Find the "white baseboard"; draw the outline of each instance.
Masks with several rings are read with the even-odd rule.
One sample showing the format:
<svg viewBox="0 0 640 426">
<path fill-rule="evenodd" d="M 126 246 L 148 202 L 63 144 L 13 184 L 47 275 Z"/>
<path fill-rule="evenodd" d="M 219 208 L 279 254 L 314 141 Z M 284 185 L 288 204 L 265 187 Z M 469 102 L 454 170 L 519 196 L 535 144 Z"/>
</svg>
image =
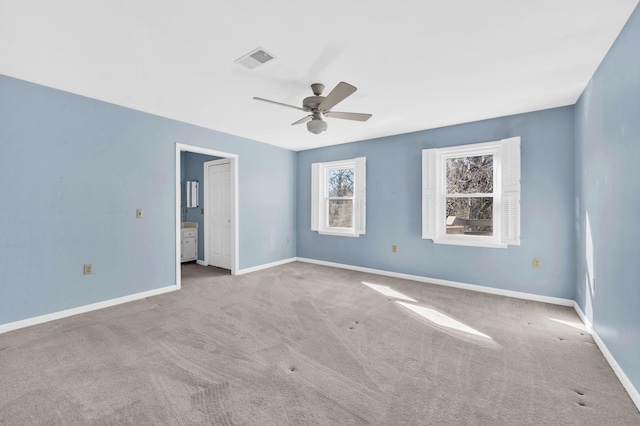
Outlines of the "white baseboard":
<svg viewBox="0 0 640 426">
<path fill-rule="evenodd" d="M 508 290 L 494 288 L 440 279 L 394 272 L 350 265 L 298 257 L 297 260 L 303 262 L 363 272 L 404 279 L 450 287 L 516 298 L 570 307 L 574 306 L 574 300 L 545 296 Z"/>
<path fill-rule="evenodd" d="M 208 263 L 204 263 L 206 262 L 200 260 L 196 260 L 196 264 L 203 266 L 208 266 Z"/>
<path fill-rule="evenodd" d="M 582 321 L 585 325 L 590 334 L 594 332 L 592 324 L 580 307 L 577 302 L 574 301 L 573 307 L 576 312 Z"/>
<path fill-rule="evenodd" d="M 173 285 L 157 289 L 91 304 L 30 318 L 0 325 L 0 334 L 34 325 L 56 320 L 71 316 L 101 309 L 165 293 L 178 290 L 177 286 Z M 296 261 L 295 257 L 240 270 L 236 275 L 244 274 L 261 270 Z M 204 266 L 208 265 L 203 261 L 197 260 L 196 263 Z"/>
<path fill-rule="evenodd" d="M 573 306 L 578 315 L 585 325 L 592 336 L 598 347 L 601 351 L 614 372 L 638 409 L 640 411 L 640 394 L 618 363 L 598 334 L 590 320 L 586 316 L 576 301 Z"/>
<path fill-rule="evenodd" d="M 170 286 L 130 295 L 95 303 L 39 316 L 26 319 L 5 324 L 0 324 L 0 334 L 19 329 L 71 316 L 101 309 L 145 298 L 177 290 L 176 285 Z"/>
<path fill-rule="evenodd" d="M 248 268 L 238 270 L 236 275 L 241 275 L 277 266 L 297 261 L 299 258 L 293 257 L 277 261 Z"/>
</svg>

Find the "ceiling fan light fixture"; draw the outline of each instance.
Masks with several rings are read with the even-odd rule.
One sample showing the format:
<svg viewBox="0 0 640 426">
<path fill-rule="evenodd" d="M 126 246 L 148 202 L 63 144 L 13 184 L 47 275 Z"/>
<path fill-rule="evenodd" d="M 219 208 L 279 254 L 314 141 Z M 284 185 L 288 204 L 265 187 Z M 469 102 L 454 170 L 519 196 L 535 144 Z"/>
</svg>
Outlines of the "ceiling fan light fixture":
<svg viewBox="0 0 640 426">
<path fill-rule="evenodd" d="M 327 123 L 321 119 L 317 119 L 315 118 L 307 122 L 307 127 L 308 131 L 314 134 L 319 134 L 327 130 Z"/>
</svg>

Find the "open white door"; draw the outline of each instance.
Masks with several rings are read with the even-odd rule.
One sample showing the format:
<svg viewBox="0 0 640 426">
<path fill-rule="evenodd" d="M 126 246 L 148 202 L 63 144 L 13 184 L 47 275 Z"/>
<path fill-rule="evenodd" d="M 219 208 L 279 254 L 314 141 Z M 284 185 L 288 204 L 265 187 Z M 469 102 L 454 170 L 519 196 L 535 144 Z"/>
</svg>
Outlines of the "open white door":
<svg viewBox="0 0 640 426">
<path fill-rule="evenodd" d="M 205 216 L 204 221 L 205 251 L 204 256 L 206 264 L 226 269 L 231 269 L 231 256 L 232 216 L 232 162 L 228 159 L 204 162 L 204 194 Z"/>
</svg>

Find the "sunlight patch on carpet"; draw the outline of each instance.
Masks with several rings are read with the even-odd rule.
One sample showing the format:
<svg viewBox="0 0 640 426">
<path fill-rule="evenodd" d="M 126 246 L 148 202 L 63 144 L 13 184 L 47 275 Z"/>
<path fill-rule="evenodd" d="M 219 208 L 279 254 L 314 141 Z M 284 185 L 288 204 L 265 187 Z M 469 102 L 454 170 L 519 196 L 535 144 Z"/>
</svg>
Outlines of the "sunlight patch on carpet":
<svg viewBox="0 0 640 426">
<path fill-rule="evenodd" d="M 471 334 L 485 338 L 491 339 L 491 337 L 460 322 L 438 311 L 433 309 L 401 302 L 395 302 L 426 319 L 431 322 L 440 326 Z"/>
<path fill-rule="evenodd" d="M 398 299 L 412 302 L 417 303 L 416 300 L 396 291 L 389 287 L 381 285 L 364 282 L 361 283 L 376 291 L 386 296 L 391 297 Z"/>
<path fill-rule="evenodd" d="M 547 318 L 550 320 L 567 326 L 575 328 L 579 330 L 587 332 L 587 330 L 586 326 L 580 323 L 573 322 L 552 318 Z"/>
</svg>

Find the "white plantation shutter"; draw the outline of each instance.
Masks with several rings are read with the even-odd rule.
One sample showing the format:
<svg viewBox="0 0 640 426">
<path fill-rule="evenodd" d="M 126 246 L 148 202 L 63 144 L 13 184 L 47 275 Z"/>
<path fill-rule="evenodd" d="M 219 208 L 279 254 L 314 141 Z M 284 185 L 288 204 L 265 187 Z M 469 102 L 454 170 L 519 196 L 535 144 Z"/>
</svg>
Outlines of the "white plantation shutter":
<svg viewBox="0 0 640 426">
<path fill-rule="evenodd" d="M 319 228 L 320 198 L 321 187 L 320 186 L 321 179 L 320 175 L 321 171 L 321 163 L 312 163 L 311 182 L 311 230 L 317 231 Z"/>
<path fill-rule="evenodd" d="M 437 180 L 436 169 L 436 149 L 422 150 L 422 239 L 434 239 L 436 234 L 436 184 Z"/>
<path fill-rule="evenodd" d="M 366 220 L 366 157 L 360 157 L 355 159 L 355 183 L 354 206 L 354 229 L 356 234 L 365 234 Z"/>
<path fill-rule="evenodd" d="M 501 141 L 502 149 L 502 232 L 501 239 L 503 244 L 514 245 L 520 245 L 520 141 L 520 137 L 505 139 Z"/>
</svg>

